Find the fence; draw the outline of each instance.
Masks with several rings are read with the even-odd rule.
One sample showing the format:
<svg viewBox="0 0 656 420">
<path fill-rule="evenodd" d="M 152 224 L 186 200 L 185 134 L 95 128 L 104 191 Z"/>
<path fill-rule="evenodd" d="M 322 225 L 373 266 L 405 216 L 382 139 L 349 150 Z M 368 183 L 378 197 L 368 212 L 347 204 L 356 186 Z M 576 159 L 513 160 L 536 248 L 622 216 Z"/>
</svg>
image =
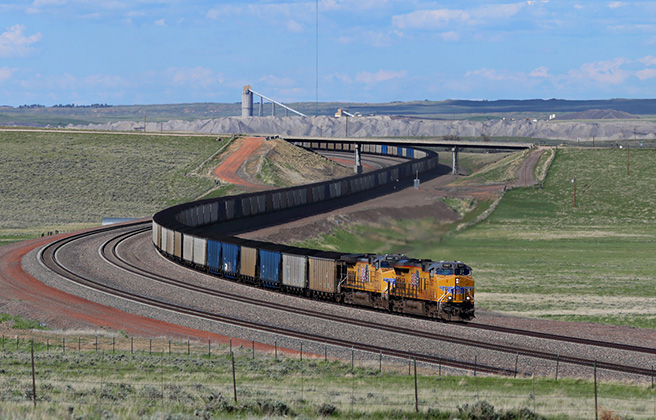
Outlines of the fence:
<svg viewBox="0 0 656 420">
<path fill-rule="evenodd" d="M 454 412 L 472 410 L 518 410 L 524 408 L 543 415 L 566 415 L 572 418 L 593 418 L 600 413 L 614 412 L 623 417 L 656 418 L 656 399 L 652 385 L 633 385 L 585 380 L 524 378 L 518 379 L 455 375 L 454 371 L 441 366 L 422 364 L 378 354 L 355 358 L 356 351 L 349 349 L 350 359 L 334 360 L 332 353 L 344 355 L 345 350 L 324 345 L 324 354 L 305 354 L 301 345 L 293 355 L 281 353 L 276 344 L 271 351 L 259 351 L 254 344 L 236 346 L 206 342 L 100 336 L 20 338 L 3 336 L 0 372 L 0 417 L 26 414 L 28 409 L 48 413 L 52 416 L 111 412 L 118 416 L 135 417 L 162 411 L 213 415 L 230 413 L 288 415 L 329 415 L 337 413 L 369 414 L 374 413 Z"/>
</svg>

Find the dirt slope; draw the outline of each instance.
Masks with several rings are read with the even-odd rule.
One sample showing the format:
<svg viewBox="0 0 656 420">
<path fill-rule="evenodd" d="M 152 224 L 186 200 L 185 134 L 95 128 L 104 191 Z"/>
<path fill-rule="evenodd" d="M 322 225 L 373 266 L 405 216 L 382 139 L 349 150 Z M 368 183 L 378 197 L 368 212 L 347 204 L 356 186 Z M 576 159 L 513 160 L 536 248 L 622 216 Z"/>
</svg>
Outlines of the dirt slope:
<svg viewBox="0 0 656 420">
<path fill-rule="evenodd" d="M 219 164 L 214 171 L 214 175 L 226 182 L 252 189 L 265 189 L 273 186 L 282 187 L 315 182 L 352 175 L 352 170 L 314 153 L 292 145 L 280 139 L 266 140 L 262 137 L 243 137 L 236 140 L 220 155 L 216 159 Z"/>
</svg>

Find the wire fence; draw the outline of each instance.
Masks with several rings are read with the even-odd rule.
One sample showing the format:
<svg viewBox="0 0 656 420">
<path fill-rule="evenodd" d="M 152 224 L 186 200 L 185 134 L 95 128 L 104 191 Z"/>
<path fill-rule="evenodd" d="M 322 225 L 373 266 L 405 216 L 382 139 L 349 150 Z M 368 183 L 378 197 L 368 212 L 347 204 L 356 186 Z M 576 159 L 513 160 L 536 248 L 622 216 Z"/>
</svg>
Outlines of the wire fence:
<svg viewBox="0 0 656 420">
<path fill-rule="evenodd" d="M 256 348 L 255 343 L 235 345 L 193 341 L 177 341 L 165 338 L 99 337 L 24 338 L 3 336 L 0 370 L 0 417 L 34 410 L 55 416 L 72 414 L 110 412 L 122 417 L 137 417 L 154 412 L 182 412 L 211 415 L 237 413 L 285 416 L 295 414 L 330 416 L 339 413 L 349 414 L 459 412 L 531 410 L 535 414 L 576 418 L 656 418 L 656 397 L 653 384 L 629 384 L 582 379 L 529 378 L 513 379 L 458 373 L 443 367 L 372 354 L 365 358 L 335 359 L 331 353 L 344 353 L 344 349 L 328 349 L 323 355 L 298 352 L 284 354 L 277 346 L 266 351 Z"/>
</svg>

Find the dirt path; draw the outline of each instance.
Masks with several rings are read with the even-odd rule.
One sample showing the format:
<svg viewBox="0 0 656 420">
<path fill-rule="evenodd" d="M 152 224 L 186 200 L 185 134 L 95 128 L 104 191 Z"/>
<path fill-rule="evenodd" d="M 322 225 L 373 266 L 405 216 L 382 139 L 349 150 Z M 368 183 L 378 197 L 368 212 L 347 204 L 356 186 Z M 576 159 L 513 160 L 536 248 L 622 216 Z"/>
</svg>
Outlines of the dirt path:
<svg viewBox="0 0 656 420">
<path fill-rule="evenodd" d="M 530 151 L 529 156 L 524 161 L 521 165 L 518 171 L 518 175 L 517 180 L 513 182 L 508 184 L 509 187 L 524 187 L 534 185 L 538 182 L 537 181 L 534 176 L 534 169 L 541 156 L 544 151 L 544 148 L 540 147 Z"/>
<path fill-rule="evenodd" d="M 61 238 L 72 235 L 66 234 L 25 241 L 0 247 L 0 312 L 31 319 L 37 319 L 51 328 L 73 330 L 94 331 L 100 328 L 116 332 L 123 331 L 132 336 L 143 337 L 170 337 L 182 340 L 188 338 L 206 341 L 209 337 L 215 343 L 227 343 L 231 338 L 145 317 L 131 314 L 75 296 L 45 285 L 22 269 L 21 261 L 25 255 L 34 249 Z M 2 327 L 3 333 L 11 333 L 11 330 Z M 244 341 L 243 346 L 251 343 Z"/>
<path fill-rule="evenodd" d="M 240 147 L 219 165 L 214 171 L 214 175 L 223 180 L 232 184 L 247 187 L 261 188 L 263 185 L 257 185 L 244 180 L 237 175 L 237 172 L 243 163 L 258 149 L 264 144 L 265 139 L 261 137 L 246 137 L 237 141 L 241 141 Z"/>
</svg>

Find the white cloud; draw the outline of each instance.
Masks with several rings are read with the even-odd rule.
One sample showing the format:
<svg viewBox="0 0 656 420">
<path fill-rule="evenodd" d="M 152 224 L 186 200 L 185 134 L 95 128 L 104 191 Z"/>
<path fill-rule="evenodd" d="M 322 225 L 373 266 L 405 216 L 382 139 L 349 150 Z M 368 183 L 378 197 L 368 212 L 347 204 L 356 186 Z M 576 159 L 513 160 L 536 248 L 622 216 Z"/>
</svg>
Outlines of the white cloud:
<svg viewBox="0 0 656 420">
<path fill-rule="evenodd" d="M 6 58 L 15 57 L 25 57 L 30 55 L 33 51 L 31 45 L 41 40 L 42 36 L 40 32 L 30 36 L 24 35 L 25 26 L 21 25 L 14 25 L 5 32 L 0 35 L 0 57 Z"/>
<path fill-rule="evenodd" d="M 583 64 L 580 68 L 569 72 L 569 78 L 574 80 L 579 79 L 596 81 L 602 84 L 606 84 L 617 85 L 623 83 L 627 78 L 631 76 L 631 72 L 627 70 L 621 69 L 622 65 L 629 63 L 629 61 L 621 57 L 610 60 L 593 62 Z"/>
<path fill-rule="evenodd" d="M 379 70 L 378 72 L 374 73 L 364 71 L 357 74 L 355 78 L 355 81 L 367 84 L 373 84 L 394 79 L 399 78 L 404 78 L 408 75 L 406 71 L 399 71 L 397 72 L 385 70 Z"/>
<path fill-rule="evenodd" d="M 637 60 L 646 66 L 656 66 L 656 57 L 654 56 L 647 56 Z"/>
<path fill-rule="evenodd" d="M 656 77 L 656 56 L 646 56 L 636 60 L 648 68 L 636 71 L 635 75 L 641 80 L 650 79 Z"/>
<path fill-rule="evenodd" d="M 402 15 L 397 15 L 392 18 L 392 24 L 400 29 L 440 29 L 446 26 L 452 21 L 465 22 L 471 20 L 471 15 L 463 10 L 458 10 L 440 9 L 438 10 L 421 10 Z"/>
<path fill-rule="evenodd" d="M 13 75 L 15 73 L 16 69 L 4 66 L 0 68 L 0 82 L 3 82 L 10 79 Z"/>
<path fill-rule="evenodd" d="M 504 4 L 491 4 L 482 6 L 471 11 L 471 14 L 474 19 L 481 21 L 487 21 L 501 19 L 507 19 L 517 14 L 521 9 L 525 7 L 527 3 Z"/>
<path fill-rule="evenodd" d="M 527 76 L 523 73 L 519 72 L 509 72 L 502 70 L 501 71 L 493 69 L 486 68 L 482 68 L 477 70 L 472 71 L 468 71 L 465 75 L 465 77 L 480 77 L 488 80 L 497 81 L 505 81 L 509 80 L 516 81 L 525 80 Z"/>
<path fill-rule="evenodd" d="M 67 4 L 69 0 L 34 0 L 32 4 L 32 6 L 38 8 L 42 7 L 57 6 L 62 6 Z"/>
<path fill-rule="evenodd" d="M 160 19 L 156 21 L 155 20 L 154 25 L 157 26 L 161 27 L 165 27 L 168 25 L 165 23 L 165 19 Z"/>
<path fill-rule="evenodd" d="M 545 78 L 550 76 L 548 72 L 550 68 L 543 66 L 536 68 L 529 73 L 528 75 L 531 77 L 538 77 Z"/>
<path fill-rule="evenodd" d="M 290 88 L 295 87 L 296 83 L 293 79 L 289 78 L 283 78 L 272 75 L 268 75 L 260 78 L 257 82 L 263 82 L 269 85 L 275 86 L 277 88 Z"/>
<path fill-rule="evenodd" d="M 295 33 L 299 33 L 303 31 L 304 30 L 304 26 L 296 21 L 294 20 L 288 20 L 286 24 L 288 31 Z"/>
<path fill-rule="evenodd" d="M 392 16 L 392 24 L 400 29 L 415 29 L 432 30 L 441 29 L 451 24 L 480 25 L 511 18 L 517 14 L 525 7 L 532 4 L 531 2 L 518 2 L 520 3 L 502 4 L 489 4 L 468 10 L 458 9 L 446 9 L 420 10 L 405 14 Z"/>
<path fill-rule="evenodd" d="M 656 33 L 656 25 L 652 24 L 626 24 L 620 25 L 609 26 L 608 29 L 614 31 L 618 32 L 631 33 Z"/>
<path fill-rule="evenodd" d="M 87 76 L 82 79 L 82 83 L 86 86 L 90 88 L 109 88 L 114 89 L 130 87 L 136 87 L 130 82 L 126 80 L 119 76 L 111 75 L 99 74 Z"/>
<path fill-rule="evenodd" d="M 215 74 L 211 69 L 199 66 L 194 68 L 171 68 L 166 71 L 167 77 L 173 85 L 180 86 L 186 86 L 207 88 L 221 84 L 223 81 L 223 74 Z"/>
<path fill-rule="evenodd" d="M 614 9 L 627 6 L 627 3 L 625 2 L 617 1 L 613 1 L 608 4 L 608 8 L 613 9 Z"/>
<path fill-rule="evenodd" d="M 214 7 L 214 8 L 207 11 L 206 16 L 208 18 L 214 20 L 222 18 L 228 18 L 234 16 L 244 14 L 244 10 L 241 6 L 225 5 L 223 6 Z"/>
<path fill-rule="evenodd" d="M 448 31 L 450 32 L 445 32 L 440 35 L 440 36 L 444 41 L 449 42 L 455 42 L 460 40 L 460 36 L 457 32 L 453 31 Z"/>
<path fill-rule="evenodd" d="M 641 80 L 644 80 L 654 78 L 656 77 L 656 68 L 649 68 L 641 70 L 635 72 L 636 76 Z"/>
</svg>

